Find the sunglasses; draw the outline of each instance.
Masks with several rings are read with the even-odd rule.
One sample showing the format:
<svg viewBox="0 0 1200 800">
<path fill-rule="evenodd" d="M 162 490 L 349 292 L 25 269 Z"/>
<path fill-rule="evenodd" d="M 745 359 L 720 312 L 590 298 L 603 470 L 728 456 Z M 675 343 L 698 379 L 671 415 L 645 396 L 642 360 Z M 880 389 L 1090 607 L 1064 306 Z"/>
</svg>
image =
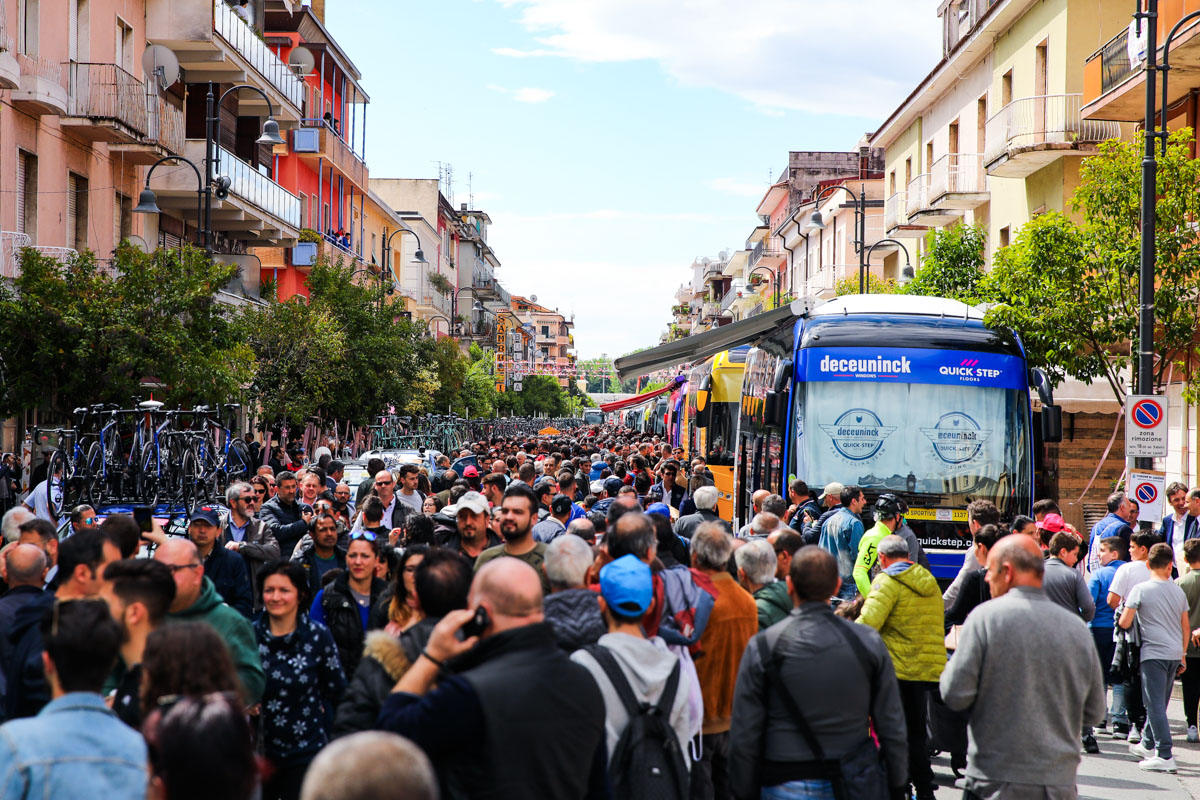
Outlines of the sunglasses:
<svg viewBox="0 0 1200 800">
<path fill-rule="evenodd" d="M 255 490 L 254 493 L 256 497 L 262 497 L 266 495 L 266 490 Z"/>
<path fill-rule="evenodd" d="M 374 485 L 377 486 L 389 486 L 393 484 L 393 481 L 376 481 Z"/>
<path fill-rule="evenodd" d="M 368 541 L 376 541 L 377 537 L 375 532 L 368 530 L 356 530 L 351 533 L 350 538 L 352 540 L 364 539 Z"/>
</svg>

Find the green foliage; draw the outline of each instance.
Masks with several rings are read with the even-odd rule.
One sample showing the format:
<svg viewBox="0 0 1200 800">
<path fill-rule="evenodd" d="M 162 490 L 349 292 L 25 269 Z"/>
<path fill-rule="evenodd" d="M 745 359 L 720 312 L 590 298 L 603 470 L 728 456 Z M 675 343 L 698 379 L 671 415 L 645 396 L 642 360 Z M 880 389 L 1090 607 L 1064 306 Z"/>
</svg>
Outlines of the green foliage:
<svg viewBox="0 0 1200 800">
<path fill-rule="evenodd" d="M 301 228 L 299 231 L 298 241 L 308 243 L 319 243 L 322 239 L 321 235 L 315 230 L 307 228 Z"/>
<path fill-rule="evenodd" d="M 427 275 L 428 282 L 435 290 L 444 295 L 450 294 L 454 291 L 454 287 L 447 277 L 435 270 L 430 270 Z"/>
<path fill-rule="evenodd" d="M 139 385 L 149 377 L 167 388 L 156 394 L 170 403 L 219 402 L 232 397 L 249 378 L 253 358 L 232 324 L 230 308 L 215 301 L 216 292 L 236 276 L 238 267 L 210 261 L 202 252 L 186 246 L 181 250 L 161 249 L 147 255 L 125 243 L 116 250 L 111 271 L 98 268 L 92 253 L 81 253 L 61 262 L 27 248 L 21 255 L 21 272 L 11 289 L 0 283 L 0 288 L 0 396 L 0 413 L 9 415 L 37 406 L 62 416 L 75 407 L 98 402 L 128 403 L 132 395 L 147 393 Z"/>
<path fill-rule="evenodd" d="M 567 395 L 555 377 L 547 375 L 529 375 L 524 379 L 522 392 L 508 391 L 497 395 L 498 408 L 502 414 L 513 416 L 530 416 L 538 414 L 554 417 L 565 416 L 568 408 Z"/>
<path fill-rule="evenodd" d="M 1131 354 L 1137 351 L 1137 290 L 1140 247 L 1140 174 L 1142 139 L 1140 134 L 1133 142 L 1111 141 L 1101 143 L 1099 155 L 1084 160 L 1072 207 L 1082 218 L 1081 225 L 1060 214 L 1044 214 L 1021 229 L 1014 244 L 996 254 L 994 267 L 980 286 L 983 298 L 999 304 L 988 313 L 988 323 L 1010 324 L 1031 348 L 1031 362 L 1046 369 L 1056 381 L 1069 374 L 1084 381 L 1103 377 L 1122 401 L 1127 389 L 1123 378 L 1136 363 Z M 1200 296 L 1200 237 L 1193 221 L 1200 217 L 1200 163 L 1190 157 L 1191 129 L 1180 129 L 1170 134 L 1166 153 L 1158 155 L 1156 248 L 1155 352 L 1159 354 L 1152 378 L 1155 387 L 1163 387 L 1169 373 L 1194 388 L 1200 363 L 1194 338 L 1197 324 L 1196 298 Z"/>
<path fill-rule="evenodd" d="M 872 294 L 891 294 L 898 293 L 902 288 L 892 279 L 879 277 L 869 272 L 867 272 L 867 293 Z M 853 274 L 838 280 L 835 284 L 835 292 L 837 296 L 859 294 L 859 278 L 857 274 Z"/>
<path fill-rule="evenodd" d="M 960 299 L 970 305 L 978 302 L 978 285 L 984 273 L 985 262 L 984 253 L 986 234 L 982 225 L 956 225 L 946 229 L 932 231 L 927 238 L 927 251 L 914 280 L 901 290 L 907 294 Z"/>
</svg>

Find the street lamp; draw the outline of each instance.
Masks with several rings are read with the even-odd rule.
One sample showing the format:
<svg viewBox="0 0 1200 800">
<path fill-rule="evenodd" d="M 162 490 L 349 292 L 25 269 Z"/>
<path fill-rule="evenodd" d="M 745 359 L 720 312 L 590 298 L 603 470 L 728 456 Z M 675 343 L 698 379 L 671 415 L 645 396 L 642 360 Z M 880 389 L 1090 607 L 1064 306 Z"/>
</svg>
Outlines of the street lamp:
<svg viewBox="0 0 1200 800">
<path fill-rule="evenodd" d="M 443 315 L 439 314 L 433 314 L 426 318 L 426 330 L 429 334 L 429 328 L 428 323 L 434 319 L 443 319 L 447 324 L 447 330 L 450 331 L 453 329 L 453 324 L 450 319 Z"/>
<path fill-rule="evenodd" d="M 403 233 L 409 233 L 413 235 L 417 242 L 417 249 L 414 255 L 413 261 L 418 264 L 428 264 L 423 252 L 419 236 L 413 229 L 402 223 L 397 229 L 393 231 L 386 237 L 383 249 L 384 263 L 385 267 L 392 275 L 394 279 L 397 276 L 391 263 L 391 241 L 397 235 Z"/>
<path fill-rule="evenodd" d="M 855 237 L 853 244 L 856 253 L 859 257 L 859 293 L 865 295 L 866 291 L 865 230 L 866 211 L 865 206 L 865 185 L 860 185 L 860 189 L 858 194 L 843 184 L 836 184 L 827 187 L 816 195 L 813 202 L 817 205 L 804 229 L 808 232 L 815 230 L 823 230 L 827 227 L 819 209 L 821 201 L 837 190 L 846 191 L 853 199 L 853 204 L 855 224 Z"/>
<path fill-rule="evenodd" d="M 478 335 L 483 321 L 483 315 L 486 310 L 480 301 L 476 292 L 472 286 L 462 286 L 454 294 L 452 298 L 452 314 L 457 321 L 458 313 L 458 302 L 459 296 L 463 290 L 470 290 L 474 298 L 474 300 L 471 311 L 471 335 Z M 462 330 L 460 326 L 460 335 Z"/>
<path fill-rule="evenodd" d="M 185 163 L 193 169 L 197 179 L 197 227 L 201 246 L 209 251 L 208 231 L 202 226 L 203 220 L 204 197 L 206 190 L 205 183 L 196 164 L 184 156 L 173 156 L 169 155 L 159 159 L 148 170 L 144 189 L 140 192 L 138 205 L 132 209 L 132 213 L 155 214 L 160 214 L 161 210 L 157 205 L 155 193 L 150 188 L 151 177 L 156 167 L 165 162 L 172 161 L 177 161 Z"/>
<path fill-rule="evenodd" d="M 886 238 L 872 244 L 867 248 L 865 258 L 868 263 L 875 248 L 885 244 L 897 245 L 904 253 L 906 258 L 906 263 L 900 274 L 898 282 L 901 286 L 906 285 L 915 279 L 915 271 L 912 266 L 910 256 L 905 246 L 900 242 L 894 239 Z"/>
<path fill-rule="evenodd" d="M 212 198 L 215 193 L 219 200 L 227 196 L 232 181 L 226 176 L 218 176 L 214 174 L 219 165 L 219 151 L 214 152 L 214 146 L 220 141 L 220 119 L 216 111 L 230 93 L 244 89 L 249 89 L 260 94 L 268 106 L 268 117 L 256 142 L 260 145 L 281 145 L 285 143 L 280 135 L 278 123 L 274 120 L 274 108 L 268 96 L 261 88 L 248 84 L 239 84 L 230 87 L 221 94 L 219 100 L 215 98 L 213 82 L 209 82 L 207 97 L 205 146 L 205 176 L 201 181 L 203 202 L 201 206 L 203 213 L 198 215 L 197 225 L 206 250 L 211 252 Z M 140 194 L 138 206 L 132 210 L 137 213 L 161 213 L 156 201 L 156 194 L 150 189 L 148 173 L 145 187 Z M 177 160 L 186 162 L 196 169 L 196 165 L 188 159 L 169 155 L 152 166 L 150 172 L 160 163 L 167 160 Z"/>
<path fill-rule="evenodd" d="M 774 307 L 778 307 L 780 296 L 780 274 L 778 270 L 772 270 L 769 275 L 774 285 Z M 751 270 L 747 275 L 748 278 L 759 270 L 770 270 L 770 267 L 760 266 Z"/>
</svg>

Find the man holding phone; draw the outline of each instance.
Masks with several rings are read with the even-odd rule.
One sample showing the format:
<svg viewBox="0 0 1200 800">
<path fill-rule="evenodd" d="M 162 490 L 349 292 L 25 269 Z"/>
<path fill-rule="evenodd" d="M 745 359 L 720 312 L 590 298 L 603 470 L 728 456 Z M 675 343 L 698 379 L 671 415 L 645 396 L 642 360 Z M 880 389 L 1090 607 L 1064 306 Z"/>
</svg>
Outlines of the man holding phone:
<svg viewBox="0 0 1200 800">
<path fill-rule="evenodd" d="M 262 506 L 258 517 L 266 523 L 269 531 L 279 543 L 281 556 L 289 560 L 297 542 L 308 532 L 313 513 L 311 508 L 297 501 L 298 482 L 294 473 L 285 471 L 279 473 L 276 478 L 277 494 Z"/>
<path fill-rule="evenodd" d="M 606 760 L 604 756 L 604 701 L 587 669 L 570 661 L 557 646 L 552 629 L 544 620 L 540 582 L 536 570 L 515 558 L 498 558 L 476 571 L 466 609 L 449 611 L 435 627 L 424 649 L 384 702 L 379 715 L 379 727 L 412 739 L 430 758 L 446 783 L 461 787 L 464 796 L 481 796 L 504 786 L 526 798 L 577 798 L 606 795 Z M 454 658 L 453 673 L 439 676 L 439 669 Z"/>
</svg>

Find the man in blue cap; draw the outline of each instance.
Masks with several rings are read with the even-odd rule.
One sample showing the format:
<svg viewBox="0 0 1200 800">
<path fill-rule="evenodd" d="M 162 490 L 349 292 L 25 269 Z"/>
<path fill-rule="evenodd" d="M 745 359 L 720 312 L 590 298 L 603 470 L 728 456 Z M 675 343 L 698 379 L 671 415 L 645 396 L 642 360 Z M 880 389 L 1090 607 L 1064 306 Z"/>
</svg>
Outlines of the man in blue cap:
<svg viewBox="0 0 1200 800">
<path fill-rule="evenodd" d="M 244 560 L 236 553 L 218 544 L 223 527 L 217 508 L 208 504 L 192 510 L 188 526 L 188 536 L 196 547 L 201 561 L 204 566 L 204 573 L 213 583 L 224 602 L 249 619 L 253 612 L 253 594 L 247 569 Z"/>
<path fill-rule="evenodd" d="M 688 700 L 693 696 L 699 698 L 700 688 L 691 659 L 679 659 L 660 636 L 646 637 L 641 623 L 654 598 L 651 568 L 634 554 L 626 554 L 606 565 L 600 572 L 600 607 L 609 631 L 594 646 L 576 651 L 570 658 L 590 671 L 604 698 L 606 743 L 611 766 L 618 741 L 630 719 L 619 683 L 624 681 L 638 704 L 656 705 L 662 710 L 678 741 L 679 762 L 685 772 L 690 769 L 691 758 L 683 757 L 690 739 L 701 730 L 702 708 Z"/>
</svg>

